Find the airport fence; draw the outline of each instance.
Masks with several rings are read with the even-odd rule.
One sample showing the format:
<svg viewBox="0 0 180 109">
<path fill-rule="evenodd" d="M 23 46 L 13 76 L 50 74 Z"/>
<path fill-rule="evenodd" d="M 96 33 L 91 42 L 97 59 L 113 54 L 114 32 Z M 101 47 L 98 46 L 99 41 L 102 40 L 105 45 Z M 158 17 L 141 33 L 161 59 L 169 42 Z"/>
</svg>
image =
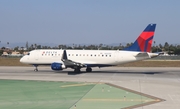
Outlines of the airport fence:
<svg viewBox="0 0 180 109">
<path fill-rule="evenodd" d="M 180 55 L 174 55 L 172 56 L 159 56 L 148 60 L 179 60 L 180 62 Z"/>
</svg>

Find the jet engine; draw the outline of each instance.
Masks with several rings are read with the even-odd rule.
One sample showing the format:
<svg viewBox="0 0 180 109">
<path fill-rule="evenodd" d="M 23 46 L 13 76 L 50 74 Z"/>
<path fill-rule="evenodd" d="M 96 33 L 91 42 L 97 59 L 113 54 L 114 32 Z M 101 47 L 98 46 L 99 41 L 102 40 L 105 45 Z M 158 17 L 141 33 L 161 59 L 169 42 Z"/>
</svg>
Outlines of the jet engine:
<svg viewBox="0 0 180 109">
<path fill-rule="evenodd" d="M 57 70 L 55 71 L 59 70 L 62 70 L 66 68 L 64 64 L 63 66 L 63 64 L 54 62 L 54 63 L 51 64 L 51 69 L 53 70 Z"/>
</svg>

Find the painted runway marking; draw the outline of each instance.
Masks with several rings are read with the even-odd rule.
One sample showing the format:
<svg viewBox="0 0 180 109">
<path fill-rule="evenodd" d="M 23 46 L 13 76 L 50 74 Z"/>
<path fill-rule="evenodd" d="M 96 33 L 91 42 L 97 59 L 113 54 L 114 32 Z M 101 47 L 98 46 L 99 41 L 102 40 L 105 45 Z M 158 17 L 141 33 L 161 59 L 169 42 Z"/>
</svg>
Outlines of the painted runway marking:
<svg viewBox="0 0 180 109">
<path fill-rule="evenodd" d="M 179 103 L 180 99 L 180 95 L 176 94 L 168 94 L 168 95 L 172 101 L 178 101 Z"/>
<path fill-rule="evenodd" d="M 88 85 L 92 85 L 94 83 L 86 83 L 82 84 L 76 84 L 66 85 L 60 86 L 63 87 L 72 87 L 83 86 Z"/>
<path fill-rule="evenodd" d="M 161 101 L 157 99 L 158 100 L 154 100 L 146 99 L 145 100 L 139 99 L 126 99 L 122 98 L 124 99 L 83 99 L 83 101 L 96 101 L 94 102 L 99 101 L 105 101 L 110 102 L 108 101 L 117 102 L 123 101 L 128 102 L 135 102 L 139 101 L 144 102 L 157 101 Z"/>
<path fill-rule="evenodd" d="M 168 95 L 173 102 L 173 99 L 169 93 Z"/>
</svg>

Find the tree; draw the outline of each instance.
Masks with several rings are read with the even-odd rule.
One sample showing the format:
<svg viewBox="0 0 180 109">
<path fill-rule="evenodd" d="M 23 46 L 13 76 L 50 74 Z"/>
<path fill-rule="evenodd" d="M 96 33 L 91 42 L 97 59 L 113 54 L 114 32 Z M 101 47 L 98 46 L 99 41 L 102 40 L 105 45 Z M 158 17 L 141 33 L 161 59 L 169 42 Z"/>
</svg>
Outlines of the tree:
<svg viewBox="0 0 180 109">
<path fill-rule="evenodd" d="M 168 51 L 169 51 L 169 46 L 168 42 L 165 42 L 164 47 L 165 50 Z"/>
<path fill-rule="evenodd" d="M 37 44 L 35 42 L 34 47 L 36 50 L 37 48 Z"/>
<path fill-rule="evenodd" d="M 26 43 L 26 49 L 29 50 L 28 40 Z"/>
<path fill-rule="evenodd" d="M 156 43 L 156 41 L 154 41 L 154 46 Z"/>
<path fill-rule="evenodd" d="M 3 50 L 4 50 L 7 48 L 5 47 L 0 48 Z"/>
<path fill-rule="evenodd" d="M 41 45 L 37 45 L 37 49 L 41 49 Z"/>
<path fill-rule="evenodd" d="M 102 43 L 100 44 L 99 45 L 98 49 L 101 49 L 103 45 Z"/>
<path fill-rule="evenodd" d="M 45 46 L 42 46 L 42 49 L 47 49 L 49 47 Z"/>
<path fill-rule="evenodd" d="M 32 43 L 30 49 L 31 50 L 33 50 L 34 49 L 34 45 Z"/>
<path fill-rule="evenodd" d="M 3 50 L 0 50 L 0 57 L 3 53 Z"/>
<path fill-rule="evenodd" d="M 17 51 L 18 49 L 19 51 L 19 46 L 18 46 L 13 49 Z"/>
<path fill-rule="evenodd" d="M 174 52 L 175 55 L 180 55 L 180 48 L 176 48 Z"/>
<path fill-rule="evenodd" d="M 131 46 L 131 43 L 127 43 L 126 46 L 127 47 Z"/>
<path fill-rule="evenodd" d="M 119 50 L 122 50 L 122 44 L 120 42 L 119 46 Z"/>
<path fill-rule="evenodd" d="M 63 49 L 63 45 L 61 44 L 59 45 L 58 46 L 59 49 Z"/>
</svg>

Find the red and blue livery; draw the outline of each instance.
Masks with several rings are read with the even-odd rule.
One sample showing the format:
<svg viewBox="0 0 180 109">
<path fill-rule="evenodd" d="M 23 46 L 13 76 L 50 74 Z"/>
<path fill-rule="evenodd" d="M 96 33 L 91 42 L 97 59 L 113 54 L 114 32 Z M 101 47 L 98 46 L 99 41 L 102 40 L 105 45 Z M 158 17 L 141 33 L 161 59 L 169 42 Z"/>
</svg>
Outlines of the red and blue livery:
<svg viewBox="0 0 180 109">
<path fill-rule="evenodd" d="M 136 40 L 131 46 L 124 49 L 124 50 L 131 51 L 135 51 L 146 52 L 150 52 L 151 50 L 151 48 L 153 40 L 155 30 L 156 24 L 149 24 L 145 29 Z"/>
</svg>

